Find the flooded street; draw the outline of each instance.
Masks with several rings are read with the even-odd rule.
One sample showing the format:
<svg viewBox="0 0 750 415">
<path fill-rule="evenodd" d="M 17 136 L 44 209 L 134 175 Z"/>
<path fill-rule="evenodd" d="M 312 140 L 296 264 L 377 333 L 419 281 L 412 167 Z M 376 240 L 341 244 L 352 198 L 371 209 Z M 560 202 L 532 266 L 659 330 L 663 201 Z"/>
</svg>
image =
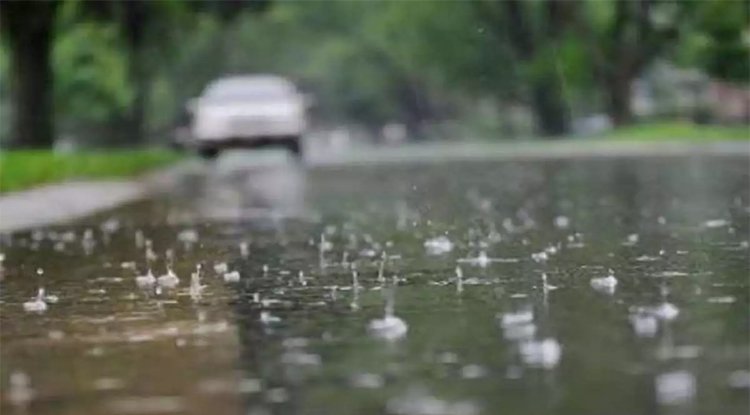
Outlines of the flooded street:
<svg viewBox="0 0 750 415">
<path fill-rule="evenodd" d="M 231 153 L 185 177 L 171 192 L 74 223 L 4 236 L 0 242 L 4 258 L 0 291 L 2 413 L 65 414 L 456 414 L 746 414 L 750 408 L 750 278 L 750 175 L 747 156 L 616 157 L 462 161 L 313 166 L 305 170 L 283 160 Z"/>
</svg>

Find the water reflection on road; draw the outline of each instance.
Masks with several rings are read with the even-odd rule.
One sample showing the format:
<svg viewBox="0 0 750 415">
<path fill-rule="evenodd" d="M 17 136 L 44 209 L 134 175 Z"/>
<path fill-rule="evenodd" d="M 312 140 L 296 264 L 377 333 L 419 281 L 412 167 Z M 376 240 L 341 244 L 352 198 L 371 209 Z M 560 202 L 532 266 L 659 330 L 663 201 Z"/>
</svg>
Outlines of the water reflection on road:
<svg viewBox="0 0 750 415">
<path fill-rule="evenodd" d="M 748 157 L 582 158 L 553 160 L 456 162 L 301 168 L 273 155 L 259 157 L 236 153 L 199 168 L 167 194 L 70 225 L 11 235 L 1 241 L 5 256 L 1 298 L 2 410 L 38 413 L 348 413 L 435 414 L 556 413 L 577 414 L 688 413 L 747 413 L 750 382 L 748 288 L 750 205 Z M 166 250 L 174 250 L 174 271 L 181 279 L 177 289 L 138 288 L 134 281 L 150 267 L 156 276 L 166 273 Z M 46 312 L 25 312 L 23 303 L 33 299 L 40 285 L 46 289 Z M 200 263 L 201 296 L 190 295 L 190 275 Z M 241 275 L 237 283 L 224 275 L 236 271 Z M 145 259 L 149 239 L 155 258 Z"/>
</svg>

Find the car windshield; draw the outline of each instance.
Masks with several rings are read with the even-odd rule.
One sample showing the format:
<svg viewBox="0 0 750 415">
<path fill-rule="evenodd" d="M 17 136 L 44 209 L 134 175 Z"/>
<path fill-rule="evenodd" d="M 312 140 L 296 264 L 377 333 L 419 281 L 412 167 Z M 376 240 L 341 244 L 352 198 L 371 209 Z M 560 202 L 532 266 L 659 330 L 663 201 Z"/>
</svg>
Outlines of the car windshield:
<svg viewBox="0 0 750 415">
<path fill-rule="evenodd" d="M 204 95 L 209 100 L 231 101 L 256 100 L 272 100 L 288 98 L 294 93 L 293 87 L 280 80 L 248 79 L 231 79 L 218 81 L 207 88 Z"/>
</svg>

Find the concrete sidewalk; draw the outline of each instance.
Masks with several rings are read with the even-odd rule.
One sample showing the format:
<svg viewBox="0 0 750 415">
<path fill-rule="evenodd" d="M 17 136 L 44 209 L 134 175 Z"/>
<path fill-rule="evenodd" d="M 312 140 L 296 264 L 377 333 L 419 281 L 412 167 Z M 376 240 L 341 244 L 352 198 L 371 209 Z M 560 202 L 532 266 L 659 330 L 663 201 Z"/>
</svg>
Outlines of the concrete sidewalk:
<svg viewBox="0 0 750 415">
<path fill-rule="evenodd" d="M 15 192 L 0 196 L 0 233 L 7 233 L 74 220 L 83 217 L 127 203 L 147 197 L 150 193 L 169 187 L 184 173 L 195 165 L 191 162 L 184 162 L 132 179 L 117 180 L 75 181 L 58 183 L 23 191 Z"/>
</svg>

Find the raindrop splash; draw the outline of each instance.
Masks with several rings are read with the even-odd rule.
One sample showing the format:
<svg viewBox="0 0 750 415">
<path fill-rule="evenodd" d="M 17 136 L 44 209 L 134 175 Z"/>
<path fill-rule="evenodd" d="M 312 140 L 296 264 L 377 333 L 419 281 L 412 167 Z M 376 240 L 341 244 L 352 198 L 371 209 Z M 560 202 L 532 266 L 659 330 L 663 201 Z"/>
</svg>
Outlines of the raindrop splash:
<svg viewBox="0 0 750 415">
<path fill-rule="evenodd" d="M 458 265 L 455 269 L 456 281 L 456 290 L 459 295 L 463 292 L 463 273 L 460 267 Z"/>
<path fill-rule="evenodd" d="M 386 301 L 384 317 L 380 319 L 375 319 L 369 322 L 368 331 L 372 336 L 390 341 L 398 340 L 406 336 L 408 329 L 407 324 L 400 318 L 394 315 L 395 292 L 392 286 L 386 293 Z"/>
<path fill-rule="evenodd" d="M 606 277 L 599 277 L 591 279 L 590 282 L 591 287 L 595 290 L 607 294 L 614 294 L 618 283 L 618 281 L 614 274 L 613 270 L 610 269 Z"/>
<path fill-rule="evenodd" d="M 189 292 L 190 296 L 193 301 L 197 301 L 201 299 L 202 293 L 206 286 L 201 284 L 200 275 L 201 270 L 201 266 L 199 263 L 196 267 L 196 272 L 191 274 L 191 282 Z"/>
<path fill-rule="evenodd" d="M 45 301 L 45 292 L 44 288 L 39 288 L 37 295 L 33 300 L 23 303 L 23 307 L 26 312 L 30 312 L 41 313 L 47 310 L 48 307 Z"/>
<path fill-rule="evenodd" d="M 428 254 L 435 256 L 445 254 L 451 252 L 453 249 L 454 245 L 449 238 L 443 235 L 425 241 L 424 246 Z"/>
</svg>

